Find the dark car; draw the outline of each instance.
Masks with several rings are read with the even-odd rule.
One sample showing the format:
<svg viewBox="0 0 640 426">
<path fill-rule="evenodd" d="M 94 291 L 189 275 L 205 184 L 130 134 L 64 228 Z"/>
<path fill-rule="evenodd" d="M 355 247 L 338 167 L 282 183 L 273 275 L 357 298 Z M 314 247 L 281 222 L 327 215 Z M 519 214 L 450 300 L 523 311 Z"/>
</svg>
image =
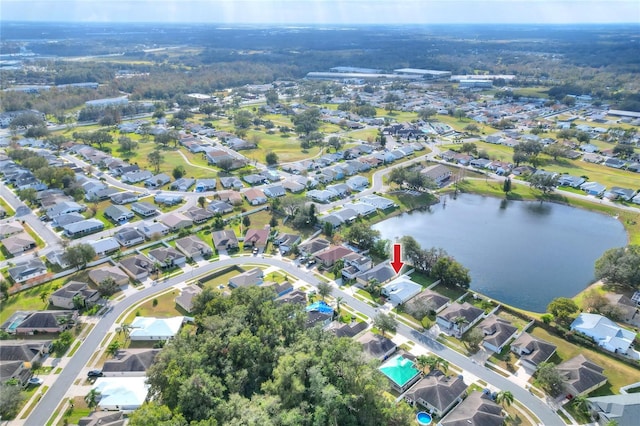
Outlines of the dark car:
<svg viewBox="0 0 640 426">
<path fill-rule="evenodd" d="M 101 377 L 103 376 L 103 372 L 100 370 L 90 370 L 87 375 L 89 377 Z"/>
</svg>

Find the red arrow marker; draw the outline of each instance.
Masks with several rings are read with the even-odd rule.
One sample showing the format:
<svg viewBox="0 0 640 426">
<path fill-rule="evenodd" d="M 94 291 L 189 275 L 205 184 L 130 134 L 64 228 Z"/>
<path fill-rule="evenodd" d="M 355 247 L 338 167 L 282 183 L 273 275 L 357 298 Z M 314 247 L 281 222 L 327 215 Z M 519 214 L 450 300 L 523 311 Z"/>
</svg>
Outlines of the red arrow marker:
<svg viewBox="0 0 640 426">
<path fill-rule="evenodd" d="M 401 245 L 399 244 L 394 244 L 393 247 L 393 255 L 391 263 L 390 263 L 397 275 L 399 273 L 405 263 L 401 261 Z"/>
</svg>

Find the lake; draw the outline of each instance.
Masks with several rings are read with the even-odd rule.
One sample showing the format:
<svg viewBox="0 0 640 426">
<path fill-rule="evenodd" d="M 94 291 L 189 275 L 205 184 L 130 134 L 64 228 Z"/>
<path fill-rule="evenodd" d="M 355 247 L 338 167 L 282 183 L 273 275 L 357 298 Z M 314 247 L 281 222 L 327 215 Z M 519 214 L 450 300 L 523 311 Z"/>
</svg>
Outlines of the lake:
<svg viewBox="0 0 640 426">
<path fill-rule="evenodd" d="M 594 281 L 594 262 L 608 249 L 627 245 L 627 235 L 622 224 L 614 217 L 563 205 L 546 202 L 511 201 L 471 194 L 460 194 L 456 199 L 444 195 L 440 203 L 427 210 L 408 213 L 388 219 L 372 227 L 380 231 L 383 238 L 393 241 L 405 235 L 413 236 L 423 248 L 441 247 L 471 271 L 471 288 L 492 298 L 523 309 L 544 313 L 550 300 L 559 296 L 572 297 Z"/>
</svg>

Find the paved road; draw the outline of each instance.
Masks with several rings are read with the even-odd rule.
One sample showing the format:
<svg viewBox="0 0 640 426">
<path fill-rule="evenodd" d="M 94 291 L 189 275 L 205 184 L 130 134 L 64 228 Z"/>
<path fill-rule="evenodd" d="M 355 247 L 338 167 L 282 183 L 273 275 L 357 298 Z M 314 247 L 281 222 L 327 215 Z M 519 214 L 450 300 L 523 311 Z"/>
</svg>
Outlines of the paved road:
<svg viewBox="0 0 640 426">
<path fill-rule="evenodd" d="M 167 289 L 189 278 L 189 273 L 172 278 L 153 287 L 149 287 L 135 293 L 115 305 L 111 311 L 98 322 L 51 387 L 28 417 L 25 425 L 45 425 L 61 401 L 62 397 L 71 386 L 96 350 L 104 337 L 120 315 L 128 308 L 157 292 Z M 503 390 L 510 390 L 514 396 L 532 411 L 544 425 L 564 424 L 551 408 L 527 391 L 502 376 L 474 363 L 468 358 L 444 346 L 433 339 L 418 332 L 400 323 L 396 333 L 424 346 L 431 351 L 481 379 Z M 254 264 L 258 263 L 279 267 L 287 273 L 315 286 L 320 282 L 313 273 L 297 267 L 293 263 L 273 258 L 260 258 L 243 256 L 218 261 L 197 269 L 194 273 L 200 275 L 222 267 L 247 263 Z M 375 309 L 335 287 L 332 295 L 341 297 L 346 304 L 372 318 L 377 314 Z"/>
</svg>

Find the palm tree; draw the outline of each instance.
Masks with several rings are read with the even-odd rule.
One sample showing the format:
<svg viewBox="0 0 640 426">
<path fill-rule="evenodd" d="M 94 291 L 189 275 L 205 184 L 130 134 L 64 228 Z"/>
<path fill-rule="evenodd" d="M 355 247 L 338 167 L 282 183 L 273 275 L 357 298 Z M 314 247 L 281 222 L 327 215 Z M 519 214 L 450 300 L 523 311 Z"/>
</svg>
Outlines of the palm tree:
<svg viewBox="0 0 640 426">
<path fill-rule="evenodd" d="M 109 344 L 107 348 L 106 353 L 111 356 L 115 356 L 118 352 L 120 348 L 120 343 L 116 340 L 115 340 Z"/>
<path fill-rule="evenodd" d="M 133 327 L 131 324 L 126 324 L 122 323 L 120 327 L 118 327 L 116 331 L 119 336 L 123 332 L 125 337 L 125 342 L 129 339 L 131 331 L 132 331 Z"/>
<path fill-rule="evenodd" d="M 466 319 L 466 318 L 462 316 L 456 316 L 452 321 L 458 328 L 460 332 L 461 330 L 461 325 L 468 321 Z"/>
<path fill-rule="evenodd" d="M 426 374 L 426 369 L 430 367 L 430 363 L 429 356 L 423 355 L 419 355 L 416 359 L 416 364 L 420 371 L 424 374 Z"/>
<path fill-rule="evenodd" d="M 40 300 L 48 306 L 49 303 L 47 299 L 49 295 L 49 292 L 47 291 L 43 291 L 40 295 Z"/>
<path fill-rule="evenodd" d="M 88 407 L 92 410 L 97 406 L 101 396 L 100 392 L 96 389 L 92 389 L 84 398 L 85 402 L 86 402 Z"/>
<path fill-rule="evenodd" d="M 509 406 L 514 402 L 514 398 L 513 394 L 509 391 L 501 391 L 497 393 L 496 398 L 496 402 L 504 406 L 505 408 Z"/>
<path fill-rule="evenodd" d="M 574 406 L 579 412 L 587 414 L 589 410 L 588 402 L 586 397 L 582 395 L 578 395 L 573 398 L 572 403 Z"/>
<path fill-rule="evenodd" d="M 335 298 L 336 302 L 336 311 L 339 316 L 341 313 L 341 304 L 343 300 L 343 297 L 339 296 Z"/>
<path fill-rule="evenodd" d="M 438 364 L 439 368 L 442 372 L 446 374 L 448 371 L 449 366 L 449 362 L 446 360 L 442 358 L 438 357 Z"/>
<path fill-rule="evenodd" d="M 206 202 L 206 198 L 204 196 L 200 196 L 197 201 L 201 208 L 204 208 L 204 206 Z"/>
</svg>

